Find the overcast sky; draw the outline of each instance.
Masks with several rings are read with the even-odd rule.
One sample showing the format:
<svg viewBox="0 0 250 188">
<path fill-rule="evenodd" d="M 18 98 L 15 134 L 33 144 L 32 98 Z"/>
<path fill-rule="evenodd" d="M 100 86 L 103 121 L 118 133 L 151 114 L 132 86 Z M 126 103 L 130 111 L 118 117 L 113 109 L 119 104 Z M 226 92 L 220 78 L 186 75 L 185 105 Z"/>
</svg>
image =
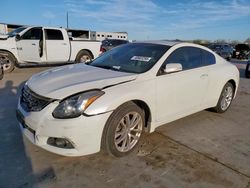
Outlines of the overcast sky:
<svg viewBox="0 0 250 188">
<path fill-rule="evenodd" d="M 127 31 L 129 35 L 129 39 L 145 40 L 146 39 L 206 39 L 213 40 L 217 39 L 236 40 L 244 41 L 245 39 L 250 37 L 250 0 L 181 0 L 177 1 L 163 0 L 107 0 L 103 1 L 97 0 L 24 0 L 1 0 L 0 22 L 7 23 L 52 26 L 59 26 L 66 27 L 66 12 L 69 11 L 69 26 L 72 28 L 87 29 L 97 31 Z"/>
</svg>

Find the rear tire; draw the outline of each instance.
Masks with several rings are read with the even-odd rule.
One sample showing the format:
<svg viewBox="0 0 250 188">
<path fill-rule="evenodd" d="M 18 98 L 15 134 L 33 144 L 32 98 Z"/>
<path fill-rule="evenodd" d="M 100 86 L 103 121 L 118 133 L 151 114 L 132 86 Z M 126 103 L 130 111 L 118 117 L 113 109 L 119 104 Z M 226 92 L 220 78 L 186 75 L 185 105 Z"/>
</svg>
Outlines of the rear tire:
<svg viewBox="0 0 250 188">
<path fill-rule="evenodd" d="M 138 144 L 142 135 L 145 124 L 145 117 L 144 112 L 142 109 L 132 102 L 128 102 L 117 108 L 111 115 L 106 123 L 103 133 L 102 140 L 102 149 L 106 151 L 107 153 L 112 155 L 116 157 L 121 157 L 126 155 L 134 151 Z"/>
<path fill-rule="evenodd" d="M 0 52 L 0 61 L 3 65 L 2 64 L 4 72 L 5 73 L 9 73 L 13 71 L 15 67 L 16 60 L 14 56 L 11 53 L 7 52 Z"/>
<path fill-rule="evenodd" d="M 222 90 L 220 97 L 216 106 L 212 110 L 218 113 L 223 113 L 227 111 L 231 104 L 234 96 L 234 93 L 235 89 L 233 85 L 231 85 L 233 84 L 229 82 L 227 83 L 226 83 Z"/>
<path fill-rule="evenodd" d="M 87 51 L 85 50 L 83 50 L 79 52 L 76 58 L 76 63 L 86 63 L 92 60 L 93 58 L 91 54 Z"/>
</svg>

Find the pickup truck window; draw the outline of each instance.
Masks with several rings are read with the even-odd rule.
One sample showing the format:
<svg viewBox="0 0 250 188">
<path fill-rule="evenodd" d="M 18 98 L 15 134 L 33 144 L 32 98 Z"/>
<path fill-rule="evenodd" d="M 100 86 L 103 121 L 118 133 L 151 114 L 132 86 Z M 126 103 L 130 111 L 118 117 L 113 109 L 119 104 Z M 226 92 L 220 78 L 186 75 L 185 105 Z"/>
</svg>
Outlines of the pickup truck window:
<svg viewBox="0 0 250 188">
<path fill-rule="evenodd" d="M 40 28 L 32 28 L 26 32 L 22 37 L 22 40 L 40 40 L 42 35 L 42 29 Z"/>
<path fill-rule="evenodd" d="M 64 40 L 62 33 L 60 30 L 52 29 L 45 29 L 45 34 L 46 40 Z"/>
</svg>

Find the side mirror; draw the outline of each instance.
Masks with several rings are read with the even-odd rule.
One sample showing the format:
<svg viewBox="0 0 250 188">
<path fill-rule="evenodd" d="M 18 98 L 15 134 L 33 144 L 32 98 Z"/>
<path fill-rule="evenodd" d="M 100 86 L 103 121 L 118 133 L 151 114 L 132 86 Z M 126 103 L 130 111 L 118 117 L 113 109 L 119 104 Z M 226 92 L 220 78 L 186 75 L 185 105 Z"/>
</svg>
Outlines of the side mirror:
<svg viewBox="0 0 250 188">
<path fill-rule="evenodd" d="M 178 63 L 169 63 L 171 64 L 167 64 L 164 68 L 164 73 L 168 73 L 166 74 L 177 72 L 182 71 L 182 65 Z"/>
<path fill-rule="evenodd" d="M 21 37 L 18 33 L 15 37 L 16 41 L 22 40 L 21 39 Z"/>
</svg>

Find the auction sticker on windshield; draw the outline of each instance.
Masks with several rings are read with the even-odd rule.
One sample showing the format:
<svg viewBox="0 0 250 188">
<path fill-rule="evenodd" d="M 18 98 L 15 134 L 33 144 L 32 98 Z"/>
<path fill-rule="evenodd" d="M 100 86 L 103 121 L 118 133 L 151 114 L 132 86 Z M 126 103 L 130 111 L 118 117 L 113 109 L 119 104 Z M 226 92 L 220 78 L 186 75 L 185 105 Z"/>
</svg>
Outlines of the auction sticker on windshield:
<svg viewBox="0 0 250 188">
<path fill-rule="evenodd" d="M 149 62 L 152 58 L 151 57 L 139 56 L 134 56 L 130 59 L 133 60 L 146 62 Z"/>
</svg>

